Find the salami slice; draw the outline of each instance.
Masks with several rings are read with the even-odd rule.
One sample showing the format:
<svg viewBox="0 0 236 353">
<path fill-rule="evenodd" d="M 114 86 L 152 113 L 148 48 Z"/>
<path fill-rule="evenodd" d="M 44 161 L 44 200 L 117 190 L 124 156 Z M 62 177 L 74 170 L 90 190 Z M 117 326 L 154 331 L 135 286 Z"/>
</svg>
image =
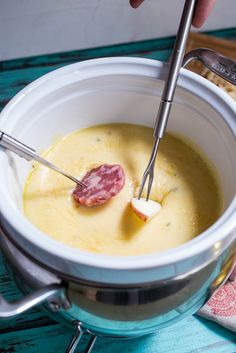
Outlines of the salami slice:
<svg viewBox="0 0 236 353">
<path fill-rule="evenodd" d="M 96 168 L 94 168 L 87 172 L 81 181 L 88 187 L 82 188 L 78 184 L 73 192 L 73 196 L 76 202 L 82 205 L 85 205 L 89 207 L 100 205 L 105 203 L 120 192 L 124 186 L 125 180 L 125 175 L 123 169 L 120 165 L 114 165 L 104 164 Z"/>
</svg>

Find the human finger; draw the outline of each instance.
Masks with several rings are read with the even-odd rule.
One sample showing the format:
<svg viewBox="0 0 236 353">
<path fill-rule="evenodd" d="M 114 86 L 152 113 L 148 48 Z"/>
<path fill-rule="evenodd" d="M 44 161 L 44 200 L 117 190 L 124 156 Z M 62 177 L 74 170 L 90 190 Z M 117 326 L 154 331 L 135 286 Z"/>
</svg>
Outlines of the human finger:
<svg viewBox="0 0 236 353">
<path fill-rule="evenodd" d="M 139 7 L 144 0 L 130 0 L 130 5 L 134 8 L 135 8 Z"/>
<path fill-rule="evenodd" d="M 212 9 L 216 2 L 216 0 L 198 0 L 196 7 L 194 16 L 193 18 L 192 25 L 197 28 L 201 27 L 209 16 L 212 10 Z"/>
</svg>

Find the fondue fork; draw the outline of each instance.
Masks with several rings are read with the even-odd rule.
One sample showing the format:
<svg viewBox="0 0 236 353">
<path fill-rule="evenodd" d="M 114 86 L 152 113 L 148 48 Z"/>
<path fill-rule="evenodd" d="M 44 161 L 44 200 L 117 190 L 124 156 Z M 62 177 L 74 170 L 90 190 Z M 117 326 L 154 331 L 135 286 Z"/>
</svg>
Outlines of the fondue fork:
<svg viewBox="0 0 236 353">
<path fill-rule="evenodd" d="M 143 175 L 138 197 L 140 200 L 146 181 L 149 176 L 146 198 L 148 202 L 152 186 L 154 175 L 154 168 L 159 145 L 160 139 L 164 137 L 166 127 L 172 104 L 173 100 L 178 77 L 179 73 L 182 63 L 188 37 L 195 8 L 196 0 L 186 0 L 185 3 L 180 23 L 170 63 L 167 79 L 165 83 L 154 129 L 154 142 L 153 147 L 148 165 Z"/>
<path fill-rule="evenodd" d="M 71 180 L 82 187 L 86 187 L 86 185 L 85 184 L 69 174 L 66 173 L 50 162 L 39 156 L 34 149 L 33 149 L 17 140 L 11 136 L 1 131 L 0 132 L 0 146 L 11 151 L 15 153 L 21 157 L 29 161 L 34 160 L 55 171 L 70 179 Z"/>
</svg>

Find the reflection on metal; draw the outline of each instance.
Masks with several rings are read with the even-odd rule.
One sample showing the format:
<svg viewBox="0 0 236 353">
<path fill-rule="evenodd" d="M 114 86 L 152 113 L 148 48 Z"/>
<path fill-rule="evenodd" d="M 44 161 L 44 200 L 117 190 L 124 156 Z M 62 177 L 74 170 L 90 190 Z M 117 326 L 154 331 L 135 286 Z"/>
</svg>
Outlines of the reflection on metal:
<svg viewBox="0 0 236 353">
<path fill-rule="evenodd" d="M 214 254 L 214 255 L 218 255 L 222 250 L 221 251 L 222 243 L 223 242 L 219 241 L 215 243 L 213 248 Z"/>
<path fill-rule="evenodd" d="M 235 252 L 236 247 L 234 246 L 231 251 L 226 251 L 225 258 L 225 262 L 224 260 L 219 274 L 213 282 L 211 286 L 211 290 L 210 294 L 212 294 L 217 288 L 225 283 L 231 274 L 234 268 L 234 266 L 236 259 L 236 250 Z"/>
</svg>

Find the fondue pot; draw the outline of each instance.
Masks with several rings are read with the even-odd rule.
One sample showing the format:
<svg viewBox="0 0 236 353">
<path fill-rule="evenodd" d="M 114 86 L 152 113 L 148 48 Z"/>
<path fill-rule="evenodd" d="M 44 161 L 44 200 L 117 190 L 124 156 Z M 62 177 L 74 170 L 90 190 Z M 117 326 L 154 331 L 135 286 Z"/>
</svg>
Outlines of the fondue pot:
<svg viewBox="0 0 236 353">
<path fill-rule="evenodd" d="M 218 174 L 223 196 L 224 208 L 222 215 L 211 227 L 195 238 L 181 246 L 163 252 L 140 256 L 107 256 L 85 252 L 59 243 L 40 231 L 25 218 L 22 207 L 22 196 L 24 184 L 31 167 L 28 162 L 9 152 L 0 150 L 0 198 L 1 244 L 9 268 L 25 297 L 17 303 L 9 303 L 0 298 L 0 317 L 11 317 L 39 304 L 54 318 L 60 322 L 76 327 L 76 334 L 67 351 L 72 353 L 84 333 L 89 333 L 92 337 L 86 352 L 90 352 L 97 336 L 128 338 L 151 333 L 197 311 L 205 302 L 209 296 L 228 277 L 235 258 L 236 212 L 236 104 L 229 96 L 209 81 L 182 68 L 180 74 L 167 131 L 185 136 L 203 151 Z M 94 124 L 120 122 L 154 126 L 157 110 L 168 68 L 167 64 L 147 59 L 131 58 L 107 58 L 76 63 L 51 72 L 30 84 L 13 98 L 0 115 L 0 129 L 42 152 L 50 146 L 54 139 L 74 131 Z M 216 71 L 223 71 L 234 80 L 236 69 L 231 67 L 231 71 L 218 65 L 205 63 Z M 198 51 L 199 58 L 204 62 L 203 56 Z M 185 62 L 191 60 L 189 54 Z"/>
</svg>

